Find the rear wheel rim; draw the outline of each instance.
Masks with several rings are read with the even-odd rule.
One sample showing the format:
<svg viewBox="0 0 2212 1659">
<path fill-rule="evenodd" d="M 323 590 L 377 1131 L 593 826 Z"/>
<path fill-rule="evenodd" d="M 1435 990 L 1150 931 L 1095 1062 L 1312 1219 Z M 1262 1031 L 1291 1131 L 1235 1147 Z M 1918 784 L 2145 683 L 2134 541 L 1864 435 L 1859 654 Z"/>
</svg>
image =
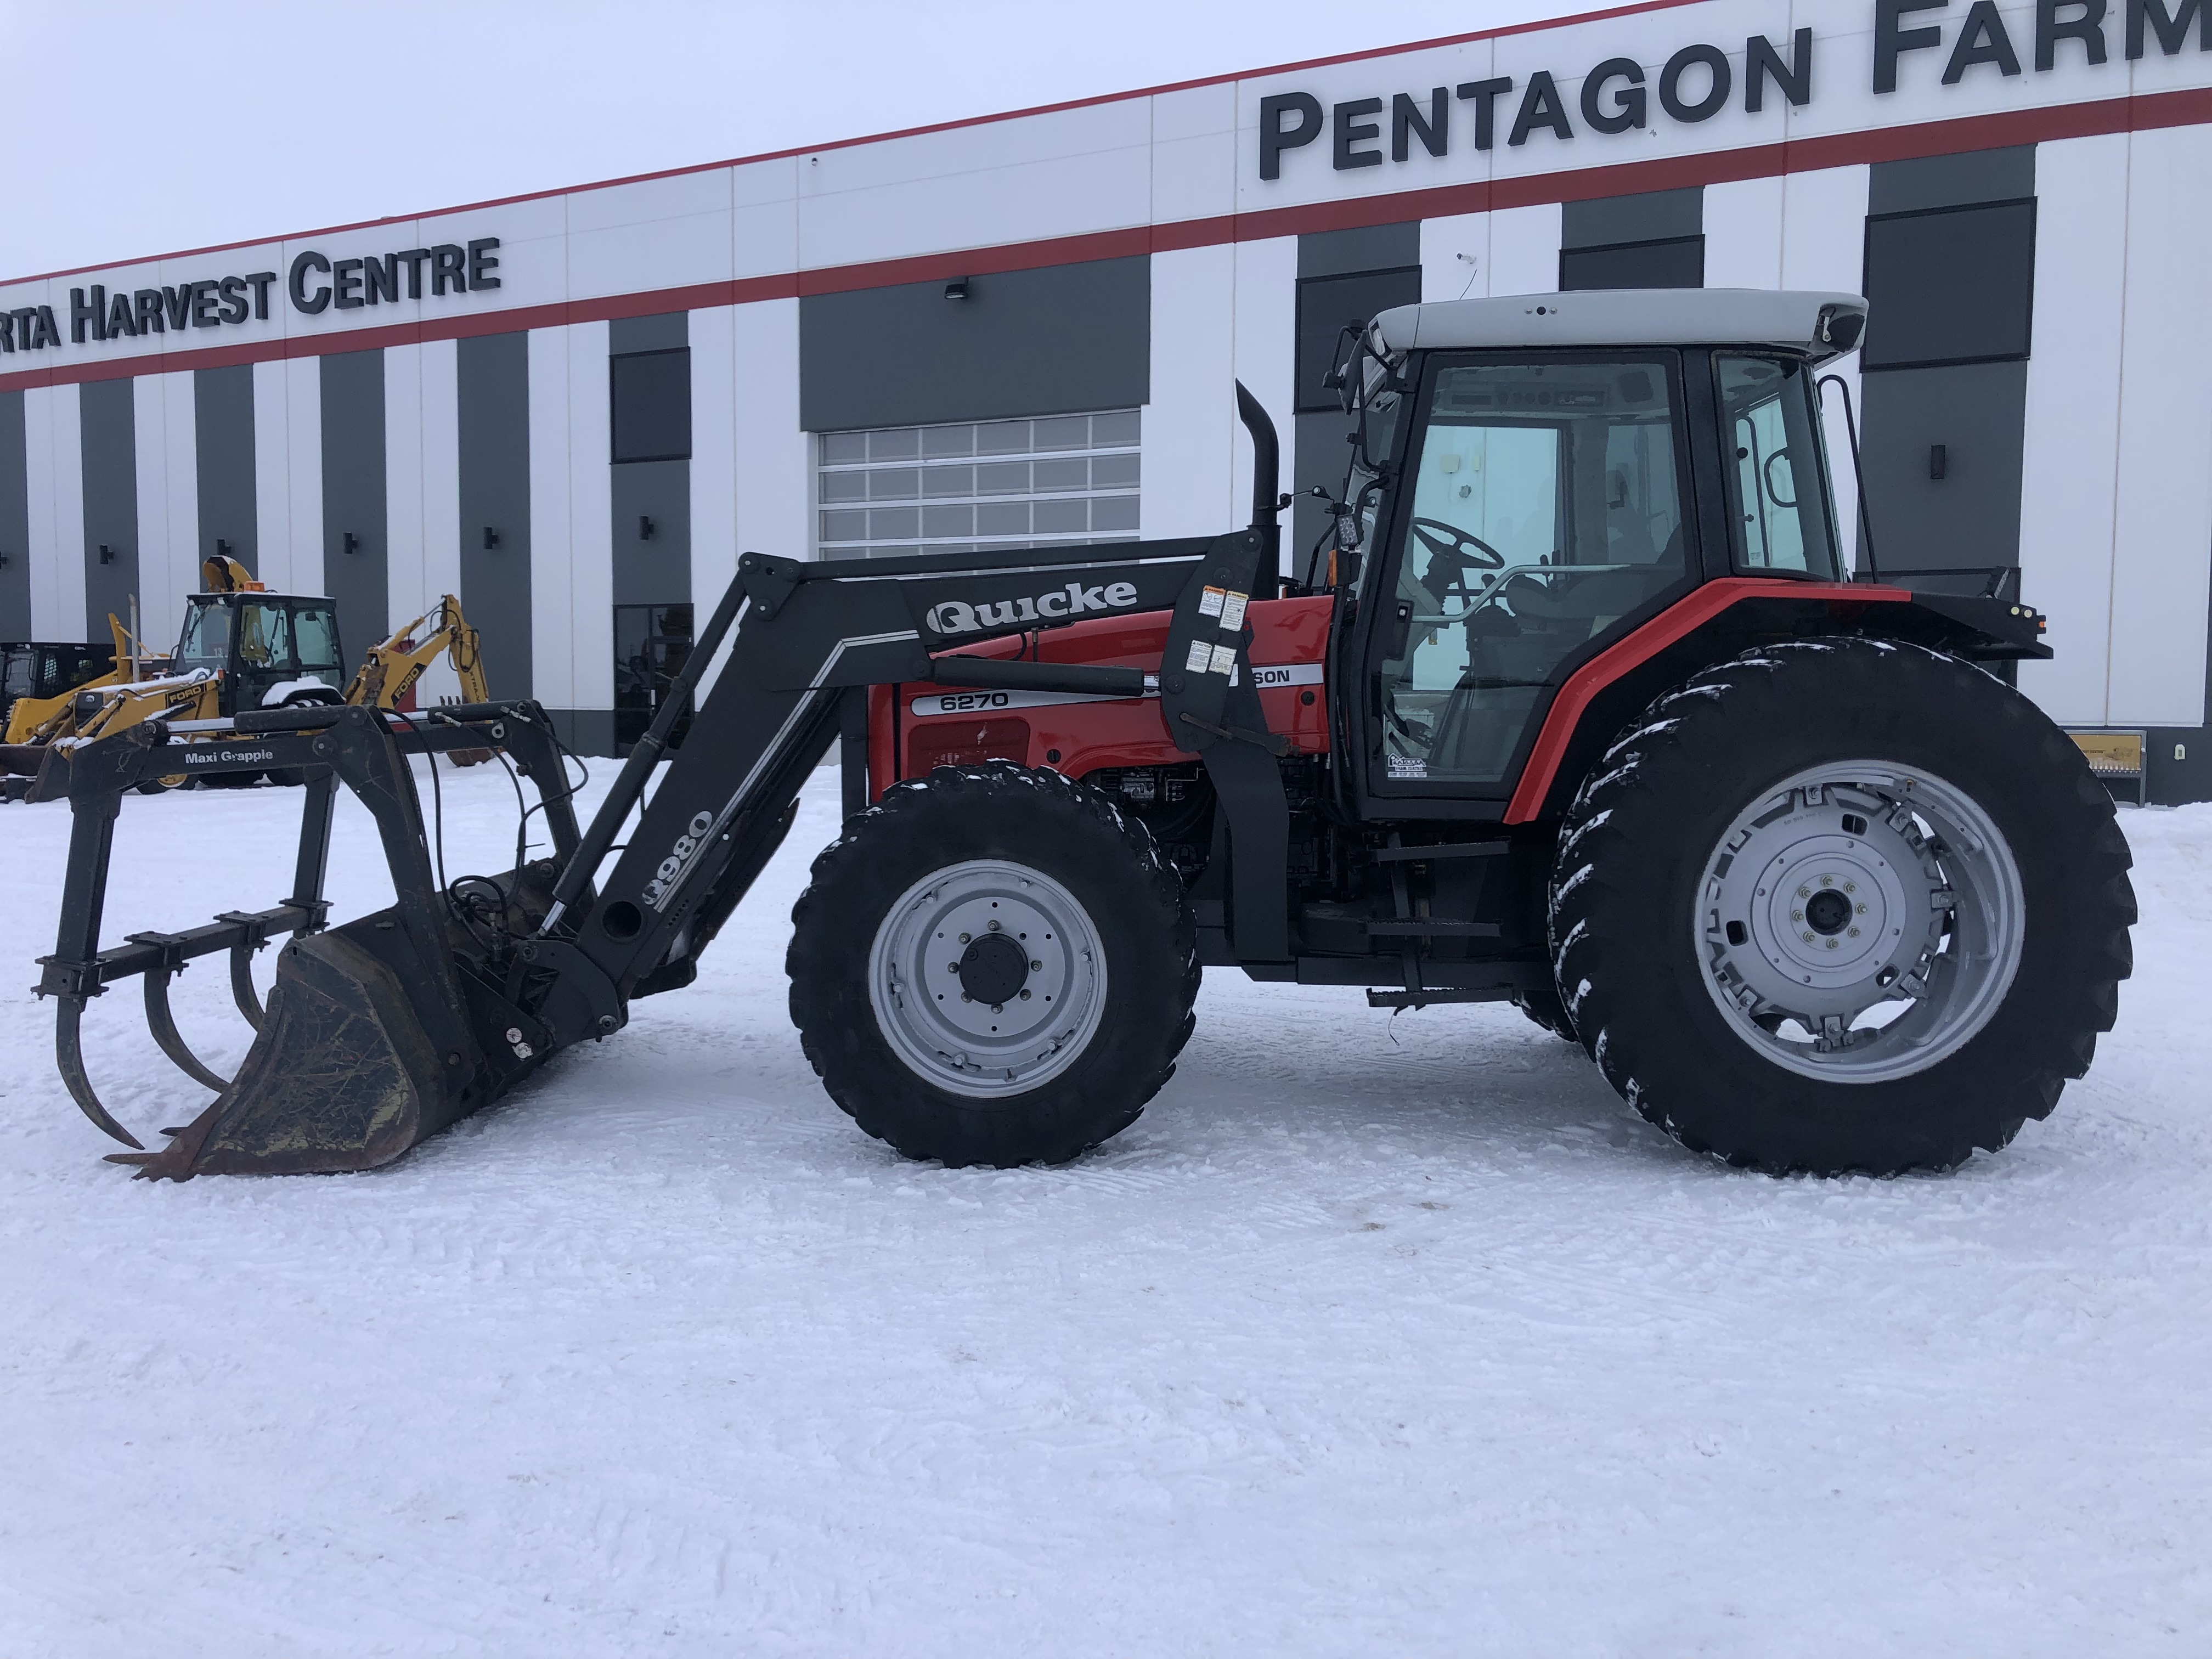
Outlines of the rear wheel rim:
<svg viewBox="0 0 2212 1659">
<path fill-rule="evenodd" d="M 2021 957 L 2026 906 L 2016 860 L 1990 815 L 1965 791 L 1924 771 L 1887 761 L 1833 762 L 1796 773 L 1764 791 L 1734 818 L 1707 859 L 1691 926 L 1705 987 L 1733 1032 L 1765 1058 L 1796 1074 L 1837 1082 L 1876 1085 L 1918 1073 L 1954 1055 L 1987 1025 L 2009 991 Z"/>
<path fill-rule="evenodd" d="M 949 1093 L 984 1101 L 1028 1093 L 1062 1075 L 1085 1052 L 1101 1023 L 1109 986 L 1105 955 L 1097 927 L 1085 907 L 1060 884 L 1033 867 L 1004 860 L 972 860 L 939 869 L 911 886 L 888 910 L 872 940 L 868 968 L 870 1000 L 880 1032 L 898 1058 L 923 1080 Z"/>
</svg>

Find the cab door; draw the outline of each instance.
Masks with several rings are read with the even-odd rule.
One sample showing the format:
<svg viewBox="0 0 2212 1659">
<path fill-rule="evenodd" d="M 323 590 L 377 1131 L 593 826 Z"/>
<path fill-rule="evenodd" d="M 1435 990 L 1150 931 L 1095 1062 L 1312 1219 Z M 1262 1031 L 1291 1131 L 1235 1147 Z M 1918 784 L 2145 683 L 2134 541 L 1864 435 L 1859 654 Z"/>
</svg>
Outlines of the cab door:
<svg viewBox="0 0 2212 1659">
<path fill-rule="evenodd" d="M 1500 817 L 1557 687 L 1573 669 L 1695 584 L 1698 570 L 1680 352 L 1647 349 L 1636 352 L 1432 353 L 1422 367 L 1376 553 L 1370 560 L 1357 633 L 1355 739 L 1361 816 L 1376 818 Z"/>
<path fill-rule="evenodd" d="M 233 715 L 282 702 L 298 678 L 290 611 L 283 600 L 249 594 L 230 598 L 234 615 L 231 642 L 231 668 L 226 680 L 226 714 Z"/>
</svg>

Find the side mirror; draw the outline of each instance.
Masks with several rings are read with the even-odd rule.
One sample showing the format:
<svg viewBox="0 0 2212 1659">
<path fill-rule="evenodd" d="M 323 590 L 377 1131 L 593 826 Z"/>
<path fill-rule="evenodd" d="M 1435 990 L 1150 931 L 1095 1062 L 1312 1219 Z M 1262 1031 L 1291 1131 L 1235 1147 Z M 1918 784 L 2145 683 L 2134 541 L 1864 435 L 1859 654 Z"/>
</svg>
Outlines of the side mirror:
<svg viewBox="0 0 2212 1659">
<path fill-rule="evenodd" d="M 1353 412 L 1357 396 L 1357 369 L 1363 325 L 1356 319 L 1341 328 L 1331 354 L 1331 367 L 1322 379 L 1322 388 L 1337 392 L 1340 407 L 1347 416 Z"/>
</svg>

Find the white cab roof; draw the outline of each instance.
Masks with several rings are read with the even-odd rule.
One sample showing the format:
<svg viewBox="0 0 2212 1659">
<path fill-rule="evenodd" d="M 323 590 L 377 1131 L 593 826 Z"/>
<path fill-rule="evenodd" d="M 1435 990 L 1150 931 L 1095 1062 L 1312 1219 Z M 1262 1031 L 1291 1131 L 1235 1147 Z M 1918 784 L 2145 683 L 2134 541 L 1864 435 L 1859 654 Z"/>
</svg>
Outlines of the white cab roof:
<svg viewBox="0 0 2212 1659">
<path fill-rule="evenodd" d="M 1413 349 L 1547 346 L 1775 345 L 1826 359 L 1856 344 L 1860 329 L 1849 321 L 1832 329 L 1831 321 L 1849 315 L 1862 327 L 1868 301 L 1847 293 L 1726 289 L 1584 291 L 1462 300 L 1400 307 L 1380 313 L 1371 325 L 1380 349 L 1391 354 Z"/>
</svg>

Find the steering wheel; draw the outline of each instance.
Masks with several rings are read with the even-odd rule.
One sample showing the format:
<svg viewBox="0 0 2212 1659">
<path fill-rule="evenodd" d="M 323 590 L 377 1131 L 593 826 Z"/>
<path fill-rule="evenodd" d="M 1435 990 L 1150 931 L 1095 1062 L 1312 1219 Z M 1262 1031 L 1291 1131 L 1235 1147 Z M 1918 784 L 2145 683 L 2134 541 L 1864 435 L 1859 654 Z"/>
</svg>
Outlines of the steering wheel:
<svg viewBox="0 0 2212 1659">
<path fill-rule="evenodd" d="M 1432 553 L 1429 571 L 1419 580 L 1421 587 L 1443 608 L 1455 595 L 1473 606 L 1480 592 L 1466 579 L 1470 569 L 1497 569 L 1505 565 L 1504 556 L 1489 544 L 1451 523 L 1431 518 L 1414 518 L 1408 526 L 1415 539 Z"/>
<path fill-rule="evenodd" d="M 1503 555 L 1480 538 L 1448 522 L 1431 518 L 1414 518 L 1409 527 L 1415 538 L 1438 557 L 1455 558 L 1461 564 L 1487 569 L 1501 568 L 1506 562 Z"/>
</svg>

